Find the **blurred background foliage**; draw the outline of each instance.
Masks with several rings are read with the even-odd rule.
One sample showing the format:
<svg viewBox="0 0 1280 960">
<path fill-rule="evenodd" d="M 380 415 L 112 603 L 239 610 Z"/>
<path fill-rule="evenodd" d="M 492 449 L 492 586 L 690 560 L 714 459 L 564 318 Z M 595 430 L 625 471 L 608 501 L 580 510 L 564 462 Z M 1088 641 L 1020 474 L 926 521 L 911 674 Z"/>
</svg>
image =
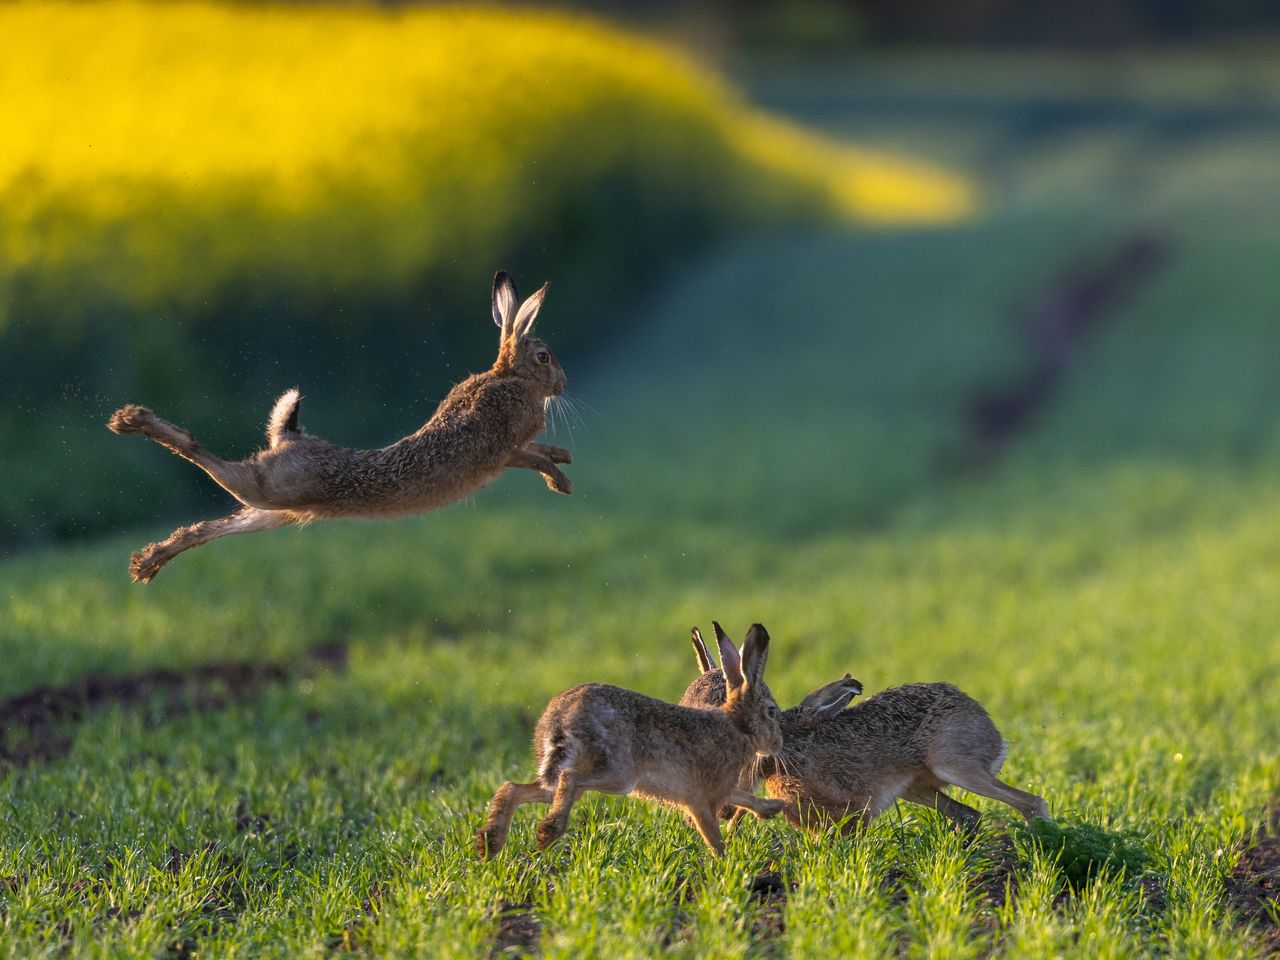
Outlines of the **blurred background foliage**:
<svg viewBox="0 0 1280 960">
<path fill-rule="evenodd" d="M 5 104 L 0 179 L 0 373 L 5 397 L 0 438 L 13 460 L 0 508 L 0 539 L 44 538 L 138 518 L 138 493 L 159 491 L 171 473 L 115 491 L 98 486 L 50 488 L 50 471 L 73 476 L 112 407 L 142 400 L 227 452 L 245 441 L 238 425 L 262 420 L 274 394 L 296 382 L 309 394 L 307 416 L 328 435 L 355 445 L 377 445 L 417 426 L 452 381 L 487 365 L 495 348 L 486 305 L 491 273 L 508 267 L 529 287 L 550 278 L 555 290 L 548 331 L 558 350 L 571 356 L 617 329 L 652 274 L 725 231 L 834 219 L 900 222 L 954 219 L 974 203 L 969 184 L 933 165 L 844 146 L 753 110 L 721 79 L 670 48 L 577 16 L 490 8 L 425 9 L 34 3 L 0 7 L 0 103 Z"/>
</svg>

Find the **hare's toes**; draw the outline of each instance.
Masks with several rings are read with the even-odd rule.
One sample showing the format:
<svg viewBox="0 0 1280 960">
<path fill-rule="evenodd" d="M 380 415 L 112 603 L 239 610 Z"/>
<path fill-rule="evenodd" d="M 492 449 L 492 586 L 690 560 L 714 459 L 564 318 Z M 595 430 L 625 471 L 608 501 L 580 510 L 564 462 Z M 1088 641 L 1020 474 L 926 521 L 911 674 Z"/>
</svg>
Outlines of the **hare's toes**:
<svg viewBox="0 0 1280 960">
<path fill-rule="evenodd" d="M 164 562 L 163 558 L 159 559 L 153 545 L 131 554 L 130 567 L 130 573 L 134 582 L 150 583 L 158 573 Z"/>
<path fill-rule="evenodd" d="M 562 824 L 553 819 L 547 818 L 538 822 L 535 832 L 536 844 L 540 850 L 544 850 L 563 836 L 566 831 L 566 824 Z"/>
<path fill-rule="evenodd" d="M 486 827 L 478 832 L 475 842 L 475 850 L 477 855 L 484 860 L 492 859 L 501 851 L 505 841 L 499 836 L 497 831 L 490 827 Z"/>
<path fill-rule="evenodd" d="M 572 454 L 567 449 L 551 445 L 547 445 L 545 449 L 545 454 L 553 463 L 560 464 L 572 464 Z"/>
<path fill-rule="evenodd" d="M 154 414 L 148 408 L 138 405 L 132 404 L 121 408 L 113 414 L 107 424 L 109 430 L 117 434 L 142 432 L 154 421 Z"/>
<path fill-rule="evenodd" d="M 552 491 L 567 495 L 571 495 L 573 491 L 573 487 L 571 482 L 568 477 L 558 470 L 553 472 L 549 472 L 544 475 L 547 485 Z"/>
<path fill-rule="evenodd" d="M 757 817 L 761 819 L 769 819 L 777 815 L 782 812 L 785 806 L 784 800 L 766 800 L 760 801 L 759 807 L 755 812 Z"/>
</svg>

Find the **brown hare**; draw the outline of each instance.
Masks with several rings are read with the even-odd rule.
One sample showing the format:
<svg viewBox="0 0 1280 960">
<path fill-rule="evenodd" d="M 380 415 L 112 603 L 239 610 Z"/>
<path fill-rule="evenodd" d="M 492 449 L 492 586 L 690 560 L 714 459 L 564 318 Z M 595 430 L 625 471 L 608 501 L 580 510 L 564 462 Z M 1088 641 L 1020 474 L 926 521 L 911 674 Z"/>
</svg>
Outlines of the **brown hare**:
<svg viewBox="0 0 1280 960">
<path fill-rule="evenodd" d="M 499 271 L 492 289 L 492 315 L 501 332 L 498 356 L 491 369 L 471 376 L 451 389 L 432 417 L 416 432 L 381 449 L 356 450 L 332 444 L 306 433 L 298 424 L 300 396 L 296 389 L 285 392 L 276 402 L 266 430 L 269 447 L 240 462 L 223 460 L 203 448 L 191 434 L 138 405 L 123 406 L 107 423 L 115 434 L 141 433 L 200 467 L 244 506 L 229 515 L 177 529 L 165 540 L 133 553 L 130 568 L 134 581 L 151 582 L 162 566 L 183 551 L 229 534 L 249 533 L 339 516 L 389 518 L 433 510 L 467 497 L 498 477 L 508 466 L 538 470 L 553 491 L 570 495 L 573 486 L 557 465 L 572 462 L 568 450 L 532 441 L 545 426 L 549 400 L 564 393 L 567 378 L 546 343 L 530 335 L 547 289 L 545 285 L 521 304 L 511 277 Z"/>
<path fill-rule="evenodd" d="M 777 755 L 761 759 L 741 787 L 748 793 L 763 779 L 768 796 L 785 801 L 784 814 L 791 824 L 816 832 L 840 821 L 853 830 L 871 820 L 899 798 L 933 808 L 968 831 L 977 827 L 980 813 L 943 792 L 948 784 L 1009 804 L 1029 821 L 1050 816 L 1045 799 L 1012 787 L 995 778 L 1006 755 L 1006 744 L 981 704 L 947 683 L 917 683 L 884 690 L 847 710 L 850 699 L 862 693 L 862 685 L 848 675 L 809 694 L 798 705 L 779 714 L 784 746 Z M 693 630 L 693 644 L 701 672 L 679 702 L 685 706 L 709 708 L 724 702 L 725 680 L 697 629 Z"/>
<path fill-rule="evenodd" d="M 719 810 L 728 802 L 766 818 L 781 812 L 783 803 L 752 796 L 738 789 L 739 778 L 755 756 L 776 753 L 782 745 L 776 707 L 762 682 L 770 637 L 758 623 L 749 630 L 741 655 L 726 638 L 721 645 L 723 668 L 720 702 L 707 709 L 690 709 L 609 685 L 584 683 L 553 697 L 538 722 L 533 736 L 538 778 L 530 783 L 505 782 L 494 795 L 487 820 L 475 839 L 476 852 L 485 859 L 495 856 L 504 846 L 515 807 L 528 802 L 551 803 L 550 810 L 537 826 L 537 846 L 545 848 L 565 833 L 572 806 L 586 790 L 656 799 L 682 809 L 710 848 L 719 856 L 724 847 L 718 821 Z"/>
</svg>

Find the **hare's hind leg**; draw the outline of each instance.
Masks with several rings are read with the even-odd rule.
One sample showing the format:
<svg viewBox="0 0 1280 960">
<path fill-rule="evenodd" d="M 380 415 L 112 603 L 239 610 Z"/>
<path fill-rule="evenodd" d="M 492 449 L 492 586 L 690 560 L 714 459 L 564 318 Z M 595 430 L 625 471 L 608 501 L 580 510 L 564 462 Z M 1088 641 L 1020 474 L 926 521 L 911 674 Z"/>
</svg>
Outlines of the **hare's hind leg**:
<svg viewBox="0 0 1280 960">
<path fill-rule="evenodd" d="M 999 780 L 987 769 L 977 762 L 971 765 L 956 765 L 932 768 L 932 773 L 942 781 L 953 784 L 978 795 L 1001 801 L 1019 811 L 1029 823 L 1038 818 L 1051 819 L 1046 801 L 1041 797 L 1015 788 Z"/>
<path fill-rule="evenodd" d="M 592 791 L 615 795 L 629 794 L 635 787 L 635 780 L 617 771 L 610 770 L 596 771 L 583 774 L 571 768 L 563 768 L 559 774 L 551 808 L 537 827 L 536 833 L 538 848 L 544 849 L 556 841 L 566 832 L 572 807 L 585 792 Z"/>
<path fill-rule="evenodd" d="M 947 795 L 932 777 L 916 779 L 903 793 L 903 798 L 911 802 L 934 809 L 967 833 L 976 832 L 981 816 L 979 812 Z"/>
<path fill-rule="evenodd" d="M 550 803 L 554 795 L 539 782 L 519 783 L 508 781 L 501 786 L 494 796 L 485 825 L 477 834 L 475 845 L 476 852 L 483 859 L 490 859 L 499 853 L 506 841 L 513 813 L 518 806 L 529 802 Z"/>
<path fill-rule="evenodd" d="M 548 487 L 553 491 L 568 495 L 572 493 L 572 484 L 568 477 L 556 466 L 552 459 L 528 448 L 513 450 L 507 461 L 507 466 L 536 470 L 543 475 Z"/>
<path fill-rule="evenodd" d="M 536 839 L 539 849 L 544 849 L 552 844 L 566 832 L 572 807 L 585 789 L 578 784 L 576 775 L 572 769 L 564 769 L 560 772 L 550 811 L 538 824 L 536 830 Z"/>
<path fill-rule="evenodd" d="M 128 405 L 116 411 L 108 422 L 107 427 L 116 434 L 140 433 L 199 467 L 230 494 L 246 506 L 270 509 L 262 490 L 261 479 L 254 465 L 244 462 L 225 461 L 203 448 L 191 433 L 157 416 L 148 408 L 136 405 Z"/>
<path fill-rule="evenodd" d="M 297 517 L 289 512 L 260 510 L 252 507 L 244 507 L 227 516 L 201 522 L 175 530 L 166 540 L 151 544 L 131 556 L 130 571 L 135 582 L 149 583 L 164 565 L 180 553 L 226 535 L 264 531 L 297 522 Z"/>
</svg>

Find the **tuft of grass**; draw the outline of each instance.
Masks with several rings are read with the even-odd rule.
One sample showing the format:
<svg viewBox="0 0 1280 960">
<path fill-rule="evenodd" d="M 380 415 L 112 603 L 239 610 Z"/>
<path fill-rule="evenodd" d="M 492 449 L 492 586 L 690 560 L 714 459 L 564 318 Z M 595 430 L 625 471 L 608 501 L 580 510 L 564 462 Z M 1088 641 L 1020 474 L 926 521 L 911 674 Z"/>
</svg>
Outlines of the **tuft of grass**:
<svg viewBox="0 0 1280 960">
<path fill-rule="evenodd" d="M 1030 842 L 1040 848 L 1057 866 L 1066 885 L 1074 892 L 1081 892 L 1092 879 L 1112 876 L 1131 880 L 1139 876 L 1147 866 L 1150 859 L 1138 834 L 1133 831 L 1109 830 L 1099 825 L 1081 822 L 1066 824 L 1040 819 L 1027 826 L 1020 827 Z"/>
</svg>

